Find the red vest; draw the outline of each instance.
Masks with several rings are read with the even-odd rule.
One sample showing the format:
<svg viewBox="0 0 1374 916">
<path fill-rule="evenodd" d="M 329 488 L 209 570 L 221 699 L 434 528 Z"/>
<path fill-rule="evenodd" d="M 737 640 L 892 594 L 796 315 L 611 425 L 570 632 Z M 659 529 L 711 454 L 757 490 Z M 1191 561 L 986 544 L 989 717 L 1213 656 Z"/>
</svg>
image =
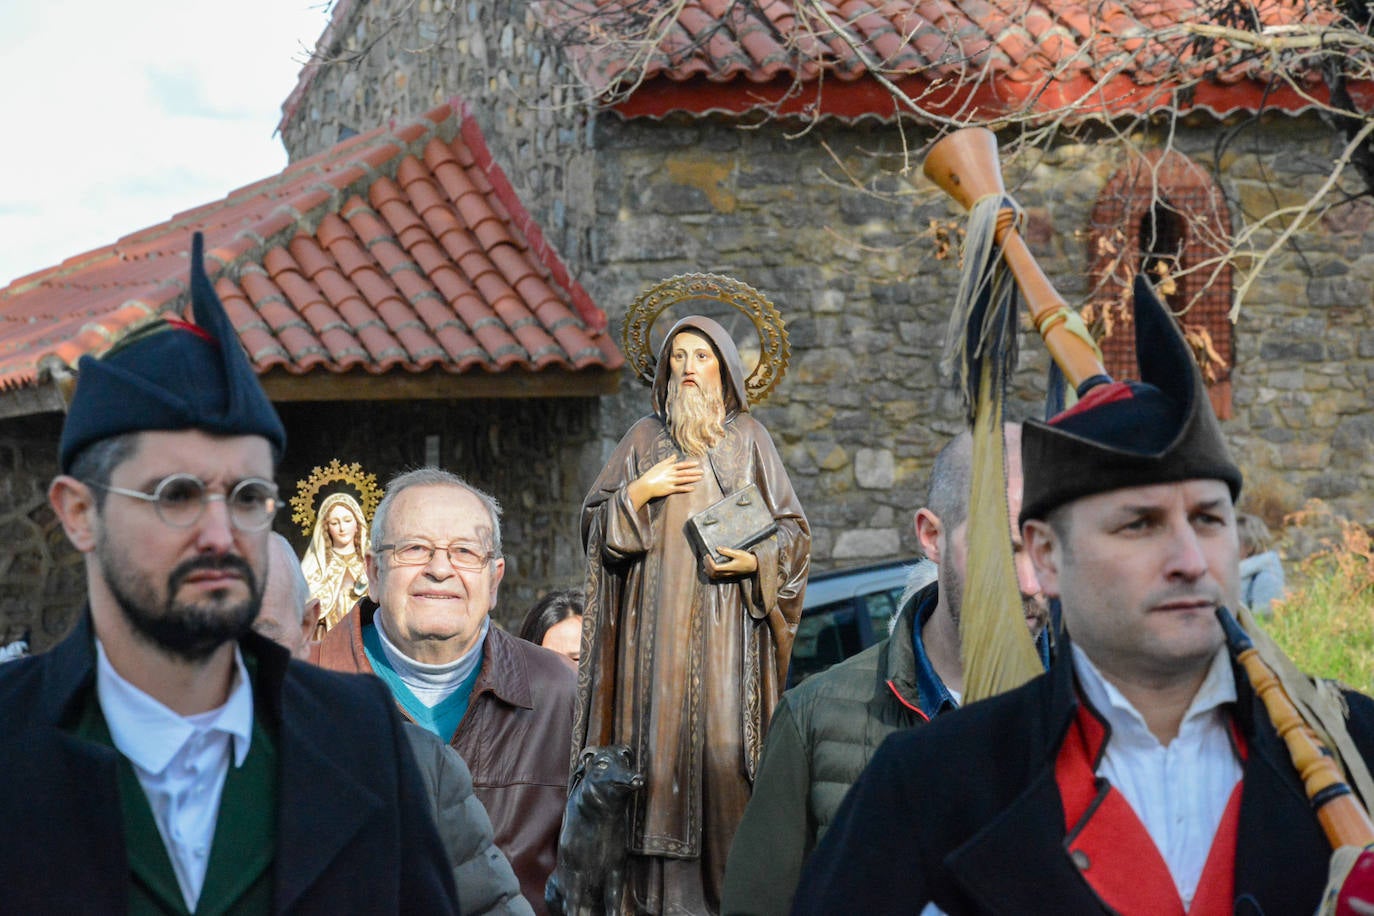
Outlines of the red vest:
<svg viewBox="0 0 1374 916">
<path fill-rule="evenodd" d="M 1116 913 L 1149 916 L 1228 916 L 1232 913 L 1235 850 L 1242 784 L 1239 780 L 1233 790 L 1213 840 L 1191 907 L 1185 910 L 1168 866 L 1129 802 L 1104 780 L 1100 787 L 1093 769 L 1106 736 L 1106 728 L 1081 701 L 1074 722 L 1070 727 L 1056 760 L 1056 778 L 1065 813 L 1066 845 L 1073 862 L 1101 900 Z M 1242 760 L 1245 756 L 1244 741 L 1233 726 L 1232 733 Z"/>
</svg>

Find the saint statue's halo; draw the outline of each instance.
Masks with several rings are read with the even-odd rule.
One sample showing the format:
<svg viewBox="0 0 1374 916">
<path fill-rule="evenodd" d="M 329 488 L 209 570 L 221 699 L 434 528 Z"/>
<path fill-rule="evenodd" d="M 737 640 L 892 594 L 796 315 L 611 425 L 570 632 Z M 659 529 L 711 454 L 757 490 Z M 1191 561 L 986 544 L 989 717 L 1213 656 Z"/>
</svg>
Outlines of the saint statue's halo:
<svg viewBox="0 0 1374 916">
<path fill-rule="evenodd" d="M 364 524 L 373 517 L 375 510 L 383 495 L 374 474 L 364 471 L 359 463 L 344 465 L 335 457 L 324 467 L 316 466 L 309 476 L 298 481 L 296 493 L 290 500 L 293 512 L 292 520 L 302 526 L 302 533 L 309 537 L 313 532 L 321 491 L 328 487 L 331 492 L 342 487 L 329 487 L 330 484 L 341 484 L 355 492 L 364 514 Z"/>
<path fill-rule="evenodd" d="M 638 296 L 628 310 L 622 339 L 626 356 L 637 377 L 651 385 L 655 372 L 657 349 L 653 345 L 651 334 L 654 324 L 664 312 L 675 306 L 694 301 L 724 304 L 739 311 L 749 319 L 758 335 L 759 349 L 757 362 L 744 384 L 749 403 L 753 406 L 764 401 L 785 373 L 790 357 L 790 349 L 784 321 L 776 307 L 758 291 L 744 282 L 727 276 L 707 273 L 693 273 L 675 276 L 657 283 Z"/>
</svg>

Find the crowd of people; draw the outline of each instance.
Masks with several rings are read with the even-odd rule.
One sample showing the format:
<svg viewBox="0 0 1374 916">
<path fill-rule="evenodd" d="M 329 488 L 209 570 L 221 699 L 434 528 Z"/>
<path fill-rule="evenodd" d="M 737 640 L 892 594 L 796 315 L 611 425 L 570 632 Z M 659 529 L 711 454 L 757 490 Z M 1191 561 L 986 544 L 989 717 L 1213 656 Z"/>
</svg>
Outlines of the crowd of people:
<svg viewBox="0 0 1374 916">
<path fill-rule="evenodd" d="M 449 470 L 426 466 L 390 480 L 371 519 L 345 494 L 325 498 L 304 559 L 273 528 L 286 435 L 203 271 L 198 235 L 192 249 L 192 323 L 159 317 L 98 358 L 82 358 L 49 501 L 85 566 L 88 605 L 75 631 L 51 652 L 0 664 L 0 801 L 12 839 L 0 859 L 5 912 L 634 913 L 1289 913 L 1374 911 L 1359 840 L 1341 873 L 1330 872 L 1332 838 L 1311 811 L 1342 793 L 1328 786 L 1311 801 L 1267 704 L 1233 661 L 1218 616 L 1264 610 L 1275 594 L 1266 531 L 1235 511 L 1242 483 L 1181 335 L 1146 285 L 1135 289 L 1141 380 L 1102 382 L 1057 416 L 1002 427 L 1018 609 L 1014 630 L 1036 647 L 1044 672 L 1000 696 L 964 703 L 966 578 L 979 557 L 969 537 L 972 434 L 955 435 L 935 459 L 913 527 L 937 580 L 909 587 L 886 640 L 782 692 L 810 564 L 810 527 L 767 430 L 751 415 L 749 390 L 734 341 L 710 318 L 684 318 L 665 335 L 653 368 L 652 412 L 625 434 L 582 505 L 587 585 L 551 592 L 524 613 L 516 635 L 493 622 L 506 566 L 498 500 Z M 1347 691 L 1319 731 L 1356 797 L 1369 798 L 1374 702 Z M 710 513 L 753 513 L 768 524 L 743 546 L 705 548 L 684 533 Z M 595 871 L 549 888 L 561 855 Z"/>
</svg>

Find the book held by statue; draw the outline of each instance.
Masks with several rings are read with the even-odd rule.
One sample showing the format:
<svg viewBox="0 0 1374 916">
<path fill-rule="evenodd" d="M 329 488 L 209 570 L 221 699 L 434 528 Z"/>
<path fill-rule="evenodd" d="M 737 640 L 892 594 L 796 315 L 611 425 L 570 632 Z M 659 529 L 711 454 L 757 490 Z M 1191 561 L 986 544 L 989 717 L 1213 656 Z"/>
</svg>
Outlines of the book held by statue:
<svg viewBox="0 0 1374 916">
<path fill-rule="evenodd" d="M 722 547 L 745 550 L 774 534 L 778 527 L 757 486 L 752 484 L 731 494 L 692 516 L 687 521 L 688 536 L 702 556 L 708 553 L 721 563 L 727 559 L 718 549 Z"/>
</svg>

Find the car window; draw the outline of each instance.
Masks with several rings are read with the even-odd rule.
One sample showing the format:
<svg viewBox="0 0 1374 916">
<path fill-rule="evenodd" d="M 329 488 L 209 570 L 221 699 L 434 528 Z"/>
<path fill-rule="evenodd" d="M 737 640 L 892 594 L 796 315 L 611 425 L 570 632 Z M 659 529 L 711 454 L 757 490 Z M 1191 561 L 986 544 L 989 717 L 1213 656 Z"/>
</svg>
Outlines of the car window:
<svg viewBox="0 0 1374 916">
<path fill-rule="evenodd" d="M 859 621 L 852 603 L 847 600 L 808 610 L 799 624 L 793 647 L 787 681 L 787 687 L 794 686 L 812 674 L 818 673 L 864 649 Z"/>
<path fill-rule="evenodd" d="M 863 603 L 871 621 L 874 642 L 887 638 L 890 634 L 892 622 L 898 610 L 897 603 L 904 590 L 899 587 L 862 596 Z"/>
</svg>

